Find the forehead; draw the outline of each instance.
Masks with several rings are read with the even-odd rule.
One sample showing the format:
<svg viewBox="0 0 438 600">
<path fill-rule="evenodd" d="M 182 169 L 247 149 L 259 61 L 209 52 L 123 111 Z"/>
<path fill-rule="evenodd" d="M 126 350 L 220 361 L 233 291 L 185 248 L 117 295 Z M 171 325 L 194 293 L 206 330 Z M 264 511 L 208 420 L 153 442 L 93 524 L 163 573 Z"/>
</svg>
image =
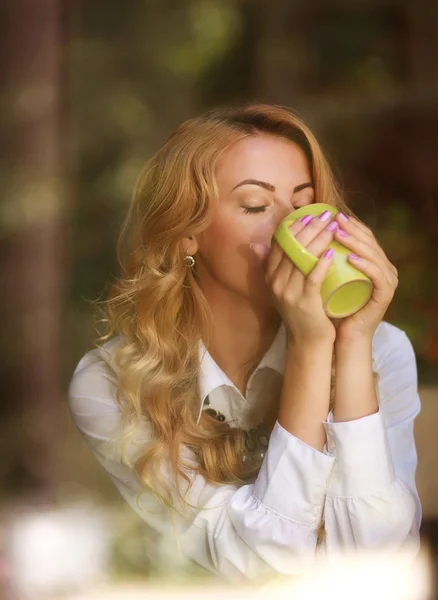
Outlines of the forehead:
<svg viewBox="0 0 438 600">
<path fill-rule="evenodd" d="M 288 182 L 292 185 L 297 185 L 310 179 L 310 171 L 307 158 L 303 150 L 295 143 L 284 137 L 261 134 L 247 137 L 236 142 L 223 153 L 217 165 L 216 174 L 218 184 L 225 183 L 236 183 L 247 178 L 257 178 L 276 185 Z"/>
</svg>

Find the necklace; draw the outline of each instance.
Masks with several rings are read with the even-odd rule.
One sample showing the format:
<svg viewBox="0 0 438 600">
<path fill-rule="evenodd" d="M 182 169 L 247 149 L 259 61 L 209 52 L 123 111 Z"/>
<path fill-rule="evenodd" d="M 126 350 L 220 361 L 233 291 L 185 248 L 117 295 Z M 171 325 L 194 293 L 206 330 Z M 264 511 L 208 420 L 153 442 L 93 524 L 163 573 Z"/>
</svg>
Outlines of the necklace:
<svg viewBox="0 0 438 600">
<path fill-rule="evenodd" d="M 256 428 L 252 428 L 248 430 L 244 430 L 245 446 L 245 451 L 243 455 L 243 462 L 247 464 L 250 468 L 253 464 L 258 463 L 264 458 L 269 441 L 270 434 L 266 426 L 261 422 Z M 226 420 L 225 416 L 215 409 L 211 407 L 209 396 L 207 396 L 204 401 L 203 406 L 203 411 L 220 422 L 225 422 Z"/>
</svg>

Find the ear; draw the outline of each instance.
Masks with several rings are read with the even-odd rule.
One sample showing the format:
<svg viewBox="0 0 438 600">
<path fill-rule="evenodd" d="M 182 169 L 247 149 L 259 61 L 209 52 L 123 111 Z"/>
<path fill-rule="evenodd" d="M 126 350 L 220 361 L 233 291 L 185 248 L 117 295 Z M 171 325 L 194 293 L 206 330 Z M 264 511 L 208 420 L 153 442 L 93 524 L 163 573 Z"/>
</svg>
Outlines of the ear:
<svg viewBox="0 0 438 600">
<path fill-rule="evenodd" d="M 195 255 L 198 250 L 198 243 L 195 236 L 192 236 L 188 237 L 184 237 L 182 241 L 183 247 L 184 248 L 187 255 Z"/>
</svg>

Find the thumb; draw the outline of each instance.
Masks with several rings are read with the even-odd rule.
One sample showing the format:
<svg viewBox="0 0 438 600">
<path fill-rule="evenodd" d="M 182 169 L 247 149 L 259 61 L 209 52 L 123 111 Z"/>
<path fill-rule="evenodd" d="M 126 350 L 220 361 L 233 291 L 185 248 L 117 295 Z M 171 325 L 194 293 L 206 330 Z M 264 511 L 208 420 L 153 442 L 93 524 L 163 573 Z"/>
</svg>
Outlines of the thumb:
<svg viewBox="0 0 438 600">
<path fill-rule="evenodd" d="M 257 257 L 258 259 L 263 261 L 266 260 L 269 255 L 270 251 L 270 248 L 264 244 L 260 243 L 254 243 L 250 245 L 250 248 Z"/>
</svg>

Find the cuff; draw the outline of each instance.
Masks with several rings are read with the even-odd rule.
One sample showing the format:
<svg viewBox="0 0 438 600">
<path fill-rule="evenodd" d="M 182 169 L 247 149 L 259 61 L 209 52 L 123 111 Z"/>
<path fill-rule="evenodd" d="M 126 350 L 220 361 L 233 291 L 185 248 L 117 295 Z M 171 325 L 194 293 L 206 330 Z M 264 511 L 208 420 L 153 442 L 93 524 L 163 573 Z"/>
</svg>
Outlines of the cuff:
<svg viewBox="0 0 438 600">
<path fill-rule="evenodd" d="M 382 418 L 380 411 L 370 415 L 356 420 L 345 422 L 333 422 L 331 413 L 324 424 L 327 437 L 327 452 L 336 459 L 327 488 L 327 495 L 339 497 L 361 497 L 372 494 L 391 485 L 394 480 L 394 472 L 391 455 Z"/>
<path fill-rule="evenodd" d="M 268 509 L 292 521 L 309 525 L 318 524 L 320 520 L 324 503 L 328 480 L 335 462 L 334 458 L 323 453 L 310 446 L 284 429 L 277 421 L 271 434 L 268 449 L 257 478 L 254 485 L 254 497 Z"/>
</svg>

